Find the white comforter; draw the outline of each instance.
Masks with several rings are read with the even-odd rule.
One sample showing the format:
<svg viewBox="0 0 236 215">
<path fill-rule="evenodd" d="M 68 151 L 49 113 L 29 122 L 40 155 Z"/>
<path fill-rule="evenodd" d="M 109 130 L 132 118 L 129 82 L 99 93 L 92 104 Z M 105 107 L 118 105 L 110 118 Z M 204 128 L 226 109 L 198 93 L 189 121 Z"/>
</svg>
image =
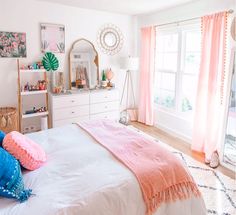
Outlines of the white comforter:
<svg viewBox="0 0 236 215">
<path fill-rule="evenodd" d="M 52 215 L 56 214 L 85 215 L 145 215 L 145 205 L 142 198 L 142 194 L 135 176 L 125 167 L 120 163 L 105 149 L 93 140 L 90 136 L 75 125 L 70 125 L 28 135 L 44 148 L 48 156 L 48 160 L 46 164 L 38 170 L 29 172 L 24 172 L 24 179 L 26 188 L 32 188 L 34 195 L 26 202 L 21 204 L 13 200 L 0 198 L 0 215 Z M 168 204 L 163 204 L 154 215 L 201 215 L 206 214 L 203 199 L 197 198 L 191 198 L 191 199 Z"/>
</svg>

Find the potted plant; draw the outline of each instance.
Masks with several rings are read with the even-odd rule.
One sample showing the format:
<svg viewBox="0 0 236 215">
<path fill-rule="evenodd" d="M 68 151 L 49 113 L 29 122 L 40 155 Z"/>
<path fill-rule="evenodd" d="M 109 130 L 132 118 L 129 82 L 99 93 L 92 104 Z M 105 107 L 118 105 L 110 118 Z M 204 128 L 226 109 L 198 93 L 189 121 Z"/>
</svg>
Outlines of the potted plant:
<svg viewBox="0 0 236 215">
<path fill-rule="evenodd" d="M 59 62 L 55 55 L 54 54 L 50 52 L 46 52 L 43 58 L 42 63 L 45 69 L 49 72 L 50 72 L 50 84 L 51 90 L 53 93 L 54 86 L 55 88 L 57 84 L 56 83 L 56 72 L 54 72 L 58 69 L 59 65 Z"/>
</svg>

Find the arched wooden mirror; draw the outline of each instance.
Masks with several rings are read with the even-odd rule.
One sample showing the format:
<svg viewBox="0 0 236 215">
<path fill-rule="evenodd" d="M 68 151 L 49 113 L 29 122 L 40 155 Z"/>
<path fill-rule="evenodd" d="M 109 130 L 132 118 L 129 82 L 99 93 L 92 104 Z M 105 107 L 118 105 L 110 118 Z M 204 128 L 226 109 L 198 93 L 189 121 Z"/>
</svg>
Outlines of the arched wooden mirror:
<svg viewBox="0 0 236 215">
<path fill-rule="evenodd" d="M 93 44 L 89 41 L 85 39 L 79 39 L 73 43 L 69 53 L 69 71 L 70 69 L 69 75 L 69 79 L 70 89 L 92 89 L 96 87 L 98 85 L 99 81 L 99 72 L 98 53 L 95 48 Z"/>
</svg>

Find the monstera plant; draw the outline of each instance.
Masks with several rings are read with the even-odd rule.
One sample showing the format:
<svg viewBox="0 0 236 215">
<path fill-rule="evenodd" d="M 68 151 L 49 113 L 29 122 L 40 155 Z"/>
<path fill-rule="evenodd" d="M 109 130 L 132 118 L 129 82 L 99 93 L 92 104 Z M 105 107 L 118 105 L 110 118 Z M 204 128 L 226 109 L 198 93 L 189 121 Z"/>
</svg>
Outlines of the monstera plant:
<svg viewBox="0 0 236 215">
<path fill-rule="evenodd" d="M 50 52 L 46 52 L 43 58 L 42 63 L 44 67 L 47 71 L 55 71 L 57 70 L 59 66 L 59 62 L 55 55 L 54 54 Z"/>
<path fill-rule="evenodd" d="M 56 73 L 55 72 L 53 72 L 57 70 L 59 66 L 59 62 L 55 55 L 54 54 L 50 52 L 46 52 L 43 58 L 42 63 L 44 67 L 47 71 L 51 72 L 50 83 L 51 81 L 51 91 L 54 91 L 54 87 L 56 87 L 56 75 L 55 77 Z"/>
</svg>

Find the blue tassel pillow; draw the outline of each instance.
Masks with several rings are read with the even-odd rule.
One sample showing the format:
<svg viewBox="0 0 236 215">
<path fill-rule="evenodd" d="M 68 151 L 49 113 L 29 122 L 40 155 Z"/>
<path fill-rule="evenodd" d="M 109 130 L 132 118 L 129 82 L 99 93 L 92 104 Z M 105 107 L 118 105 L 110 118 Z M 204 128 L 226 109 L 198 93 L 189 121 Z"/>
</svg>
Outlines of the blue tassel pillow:
<svg viewBox="0 0 236 215">
<path fill-rule="evenodd" d="M 0 148 L 0 196 L 8 198 L 13 198 L 21 202 L 25 201 L 30 197 L 32 190 L 25 190 L 24 187 L 23 180 L 21 172 L 20 164 L 19 163 L 15 158 L 2 148 Z"/>
<path fill-rule="evenodd" d="M 6 134 L 2 131 L 0 129 L 0 146 L 1 148 L 2 144 L 4 138 Z"/>
</svg>

